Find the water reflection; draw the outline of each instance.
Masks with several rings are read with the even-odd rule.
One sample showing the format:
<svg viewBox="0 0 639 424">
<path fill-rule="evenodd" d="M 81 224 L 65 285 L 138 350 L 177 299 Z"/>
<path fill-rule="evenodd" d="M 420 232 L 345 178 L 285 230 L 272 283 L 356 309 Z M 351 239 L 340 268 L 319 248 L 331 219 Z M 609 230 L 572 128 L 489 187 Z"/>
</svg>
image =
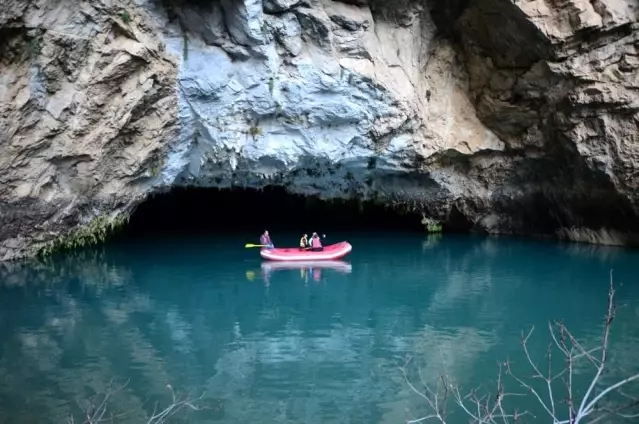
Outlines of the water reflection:
<svg viewBox="0 0 639 424">
<path fill-rule="evenodd" d="M 441 241 L 443 237 L 443 233 L 433 233 L 435 234 L 431 234 L 427 235 L 426 239 L 422 242 L 422 248 L 423 250 L 427 250 L 435 248 Z"/>
<path fill-rule="evenodd" d="M 192 422 L 247 421 L 329 423 L 346 422 L 394 423 L 406 420 L 406 410 L 417 411 L 424 405 L 409 392 L 396 366 L 409 354 L 420 366 L 425 379 L 435 379 L 444 363 L 449 374 L 467 387 L 495 378 L 495 360 L 509 358 L 521 364 L 519 333 L 532 325 L 544 330 L 547 320 L 565 318 L 577 336 L 592 344 L 600 334 L 608 271 L 613 265 L 624 284 L 620 299 L 610 378 L 637 367 L 635 359 L 639 343 L 639 331 L 636 326 L 638 290 L 633 281 L 636 253 L 574 249 L 563 245 L 440 236 L 435 239 L 390 239 L 378 244 L 358 239 L 351 262 L 293 263 L 262 263 L 241 251 L 229 251 L 227 242 L 152 245 L 97 249 L 43 260 L 0 264 L 0 422 L 64 422 L 69 414 L 77 413 L 76 399 L 104 389 L 111 379 L 132 381 L 116 400 L 120 408 L 134 411 L 128 422 L 136 422 L 159 399 L 166 399 L 165 385 L 206 392 L 205 401 L 217 407 L 190 415 Z M 542 357 L 549 340 L 541 329 L 531 347 Z M 268 284 L 248 284 L 248 276 Z"/>
<path fill-rule="evenodd" d="M 275 261 L 262 262 L 261 267 L 261 274 L 264 281 L 268 284 L 270 284 L 273 273 L 279 271 L 298 271 L 301 280 L 307 285 L 310 280 L 316 283 L 322 282 L 322 275 L 328 270 L 344 274 L 350 274 L 352 271 L 352 265 L 348 262 L 334 260 L 336 261 Z"/>
<path fill-rule="evenodd" d="M 0 279 L 2 283 L 1 332 L 2 340 L 0 364 L 0 422 L 14 422 L 19 416 L 21 422 L 66 422 L 70 416 L 82 416 L 79 401 L 106 390 L 112 379 L 124 383 L 135 374 L 138 378 L 123 391 L 114 396 L 113 403 L 122 411 L 127 411 L 127 422 L 139 422 L 153 407 L 153 400 L 169 401 L 165 385 L 175 380 L 166 370 L 163 359 L 135 323 L 136 314 L 151 314 L 156 306 L 147 293 L 135 291 L 132 269 L 109 261 L 103 250 L 88 250 L 52 258 L 0 264 Z M 121 363 L 140 364 L 135 372 L 123 369 Z M 102 299 L 92 303 L 86 299 Z"/>
<path fill-rule="evenodd" d="M 349 274 L 352 272 L 352 264 L 342 261 L 278 261 L 276 262 L 263 262 L 261 265 L 261 269 L 266 272 L 271 272 L 281 270 L 298 270 L 329 269 L 342 273 Z"/>
</svg>

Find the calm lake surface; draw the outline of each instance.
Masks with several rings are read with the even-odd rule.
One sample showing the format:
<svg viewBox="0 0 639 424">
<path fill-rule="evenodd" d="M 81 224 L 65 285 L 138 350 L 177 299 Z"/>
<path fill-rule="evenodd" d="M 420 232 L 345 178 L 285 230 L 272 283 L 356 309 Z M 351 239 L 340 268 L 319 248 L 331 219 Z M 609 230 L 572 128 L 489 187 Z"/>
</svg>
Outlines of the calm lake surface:
<svg viewBox="0 0 639 424">
<path fill-rule="evenodd" d="M 398 367 L 410 356 L 409 372 L 416 380 L 418 369 L 426 382 L 434 382 L 442 370 L 467 390 L 483 384 L 493 390 L 499 360 L 509 360 L 523 377 L 531 375 L 519 343 L 522 330 L 536 329 L 530 341 L 531 353 L 541 362 L 549 342 L 548 320 L 563 319 L 584 344 L 594 347 L 601 334 L 610 272 L 614 268 L 618 308 L 612 339 L 609 382 L 629 372 L 639 372 L 639 251 L 585 245 L 460 236 L 393 235 L 372 238 L 360 235 L 343 236 L 355 246 L 347 260 L 325 269 L 270 268 L 261 262 L 257 251 L 242 247 L 258 237 L 170 238 L 114 244 L 35 262 L 0 264 L 0 423 L 62 423 L 72 414 L 82 423 L 79 406 L 97 391 L 104 391 L 109 382 L 128 385 L 110 399 L 114 412 L 126 412 L 117 422 L 141 422 L 139 417 L 152 411 L 154 403 L 170 401 L 166 385 L 198 395 L 206 409 L 179 416 L 189 422 L 334 423 L 400 423 L 428 412 L 426 405 L 407 386 Z M 536 413 L 538 422 L 548 422 L 531 399 L 517 399 L 518 404 Z M 576 371 L 581 390 L 589 371 L 585 363 Z M 273 242 L 297 244 L 297 237 L 275 234 Z M 455 411 L 449 422 L 469 422 L 465 415 Z M 513 381 L 505 379 L 508 390 L 521 392 Z"/>
</svg>

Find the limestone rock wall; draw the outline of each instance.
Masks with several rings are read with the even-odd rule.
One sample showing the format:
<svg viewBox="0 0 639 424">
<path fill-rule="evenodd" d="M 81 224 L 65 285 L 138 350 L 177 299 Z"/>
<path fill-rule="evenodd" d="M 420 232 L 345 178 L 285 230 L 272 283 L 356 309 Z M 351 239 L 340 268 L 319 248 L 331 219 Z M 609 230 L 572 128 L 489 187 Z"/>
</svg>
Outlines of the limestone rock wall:
<svg viewBox="0 0 639 424">
<path fill-rule="evenodd" d="M 455 25 L 464 49 L 470 81 L 469 93 L 476 107 L 478 117 L 506 143 L 510 165 L 501 168 L 490 201 L 491 211 L 475 222 L 493 232 L 540 233 L 572 240 L 611 244 L 636 243 L 639 231 L 637 178 L 639 151 L 639 24 L 639 3 L 635 0 L 578 0 L 562 2 L 488 0 L 470 1 Z"/>
<path fill-rule="evenodd" d="M 148 12 L 123 1 L 34 1 L 8 0 L 0 4 L 0 260 L 23 255 L 31 243 L 50 240 L 102 215 L 113 216 L 130 207 L 147 192 L 160 172 L 165 161 L 167 141 L 177 135 L 177 97 L 175 91 L 177 68 L 175 59 L 166 54 L 163 41 L 152 33 Z"/>
<path fill-rule="evenodd" d="M 11 0 L 0 5 L 0 259 L 16 258 L 97 218 L 126 214 L 150 193 L 180 185 L 217 187 L 283 185 L 291 192 L 326 197 L 370 198 L 415 207 L 456 227 L 499 233 L 530 234 L 609 244 L 633 243 L 639 240 L 637 173 L 639 150 L 638 0 L 568 0 L 561 2 L 510 0 L 225 0 L 49 1 Z"/>
<path fill-rule="evenodd" d="M 503 149 L 504 143 L 479 121 L 468 94 L 468 80 L 460 51 L 449 41 L 436 37 L 436 28 L 426 7 L 416 2 L 406 2 L 393 10 L 401 13 L 401 17 L 374 15 L 368 4 L 327 0 L 295 1 L 224 0 L 219 2 L 186 2 L 158 8 L 159 28 L 163 28 L 168 48 L 181 58 L 178 86 L 181 137 L 169 160 L 170 165 L 164 174 L 166 185 L 189 185 L 227 187 L 234 185 L 261 187 L 268 184 L 282 184 L 291 192 L 328 197 L 367 197 L 402 196 L 407 192 L 424 197 L 426 175 L 417 175 L 403 182 L 410 173 L 421 172 L 421 162 L 435 153 L 449 151 L 465 155 L 482 151 Z"/>
</svg>

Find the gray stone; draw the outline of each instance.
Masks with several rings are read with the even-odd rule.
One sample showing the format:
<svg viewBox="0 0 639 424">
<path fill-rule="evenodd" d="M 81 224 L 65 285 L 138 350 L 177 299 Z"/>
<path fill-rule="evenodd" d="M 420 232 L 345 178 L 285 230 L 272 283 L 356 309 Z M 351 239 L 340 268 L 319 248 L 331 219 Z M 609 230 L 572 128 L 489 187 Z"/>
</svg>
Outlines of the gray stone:
<svg viewBox="0 0 639 424">
<path fill-rule="evenodd" d="M 230 34 L 237 43 L 247 46 L 266 44 L 268 41 L 268 34 L 264 19 L 262 7 L 262 0 L 222 0 L 222 7 L 224 11 L 225 21 L 227 27 Z"/>
<path fill-rule="evenodd" d="M 301 0 L 264 0 L 263 8 L 265 12 L 270 13 L 279 13 L 287 11 L 292 8 L 299 4 L 300 4 Z"/>
<path fill-rule="evenodd" d="M 352 31 L 356 31 L 363 27 L 367 29 L 370 25 L 372 18 L 369 10 L 346 4 L 337 2 L 333 2 L 326 10 L 329 17 L 333 22 L 345 29 Z"/>
<path fill-rule="evenodd" d="M 316 41 L 321 46 L 326 47 L 330 45 L 331 33 L 331 22 L 324 10 L 319 10 L 303 7 L 301 7 L 294 10 L 304 34 L 308 36 L 311 39 Z"/>
<path fill-rule="evenodd" d="M 178 11 L 186 28 L 193 33 L 199 34 L 207 44 L 215 45 L 219 45 L 221 41 L 228 37 L 225 26 L 224 19 L 224 15 L 220 3 L 214 2 L 196 8 L 183 8 Z"/>
<path fill-rule="evenodd" d="M 274 30 L 277 41 L 292 55 L 295 56 L 299 55 L 302 49 L 301 31 L 301 27 L 295 15 L 291 13 L 285 13 L 278 17 L 273 17 L 269 21 Z"/>
<path fill-rule="evenodd" d="M 248 60 L 252 56 L 250 52 L 244 46 L 238 45 L 228 41 L 224 41 L 220 46 L 231 58 L 239 60 Z"/>
</svg>

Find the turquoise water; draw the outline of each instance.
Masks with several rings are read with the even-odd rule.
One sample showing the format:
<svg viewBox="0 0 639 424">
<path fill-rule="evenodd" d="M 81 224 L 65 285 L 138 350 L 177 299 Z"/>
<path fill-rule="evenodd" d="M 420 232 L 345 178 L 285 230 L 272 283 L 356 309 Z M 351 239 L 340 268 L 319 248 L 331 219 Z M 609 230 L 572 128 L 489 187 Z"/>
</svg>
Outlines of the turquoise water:
<svg viewBox="0 0 639 424">
<path fill-rule="evenodd" d="M 429 411 L 426 405 L 406 384 L 398 367 L 410 356 L 409 376 L 416 382 L 418 369 L 427 382 L 435 381 L 442 369 L 464 389 L 494 384 L 498 360 L 510 359 L 514 369 L 525 377 L 530 374 L 519 344 L 521 331 L 536 328 L 530 343 L 531 354 L 541 360 L 548 345 L 547 321 L 562 318 L 583 342 L 591 347 L 600 337 L 610 269 L 619 285 L 617 315 L 613 335 L 608 382 L 625 373 L 639 372 L 639 286 L 637 270 L 639 251 L 583 245 L 460 236 L 383 235 L 375 238 L 352 234 L 353 253 L 343 263 L 327 269 L 264 269 L 256 251 L 242 248 L 253 239 L 224 237 L 178 238 L 119 243 L 36 262 L 0 264 L 0 422 L 61 423 L 73 414 L 79 423 L 81 402 L 110 383 L 127 385 L 109 399 L 110 410 L 127 413 L 116 422 L 140 422 L 141 416 L 152 412 L 154 403 L 169 401 L 167 385 L 203 396 L 198 404 L 208 408 L 179 416 L 191 422 L 367 423 L 400 423 Z M 543 417 L 537 405 L 528 398 L 516 398 L 517 404 Z M 588 369 L 586 364 L 577 368 L 576 384 L 583 390 Z M 448 422 L 469 422 L 457 410 Z M 509 391 L 520 391 L 512 381 L 505 379 Z M 280 245 L 285 236 L 276 234 L 273 240 Z"/>
</svg>

